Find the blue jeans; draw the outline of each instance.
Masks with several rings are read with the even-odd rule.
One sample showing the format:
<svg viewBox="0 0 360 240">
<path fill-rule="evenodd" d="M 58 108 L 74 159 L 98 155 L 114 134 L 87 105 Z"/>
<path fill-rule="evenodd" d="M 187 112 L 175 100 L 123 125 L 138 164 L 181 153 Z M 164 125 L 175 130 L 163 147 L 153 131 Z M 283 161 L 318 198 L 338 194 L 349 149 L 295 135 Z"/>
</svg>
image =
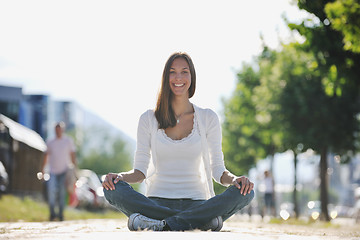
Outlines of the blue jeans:
<svg viewBox="0 0 360 240">
<path fill-rule="evenodd" d="M 265 206 L 269 208 L 274 207 L 273 194 L 274 193 L 265 193 L 264 198 L 265 202 Z"/>
<path fill-rule="evenodd" d="M 50 178 L 48 182 L 48 200 L 50 211 L 50 220 L 52 220 L 57 217 L 61 220 L 63 220 L 63 212 L 65 204 L 65 194 L 66 196 L 65 180 L 66 172 L 59 174 L 50 174 Z M 55 210 L 56 202 L 58 205 L 58 214 L 56 214 Z"/>
<path fill-rule="evenodd" d="M 119 181 L 115 186 L 115 190 L 108 190 L 104 189 L 105 196 L 109 203 L 129 217 L 132 213 L 139 213 L 152 219 L 165 220 L 172 231 L 179 231 L 195 229 L 199 229 L 208 223 L 214 218 L 220 215 L 224 221 L 241 209 L 248 205 L 254 197 L 254 191 L 251 191 L 249 194 L 245 195 L 240 194 L 240 190 L 233 186 L 229 187 L 225 192 L 207 200 L 177 199 L 169 199 L 153 197 L 147 197 L 135 191 L 127 182 Z"/>
</svg>

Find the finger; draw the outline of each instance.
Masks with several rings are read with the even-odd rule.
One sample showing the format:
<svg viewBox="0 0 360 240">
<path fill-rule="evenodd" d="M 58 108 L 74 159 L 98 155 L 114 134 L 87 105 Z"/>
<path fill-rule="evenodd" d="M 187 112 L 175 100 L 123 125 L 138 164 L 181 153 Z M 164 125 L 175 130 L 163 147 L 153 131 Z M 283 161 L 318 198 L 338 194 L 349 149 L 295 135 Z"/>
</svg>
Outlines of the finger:
<svg viewBox="0 0 360 240">
<path fill-rule="evenodd" d="M 120 181 L 120 177 L 121 176 L 117 175 L 114 181 L 114 184 L 118 183 Z"/>
<path fill-rule="evenodd" d="M 243 180 L 242 184 L 243 186 L 242 190 L 243 188 L 243 190 L 242 194 L 246 195 L 250 186 L 250 182 L 248 178 L 246 177 L 245 177 L 241 180 Z"/>
<path fill-rule="evenodd" d="M 115 188 L 112 181 L 113 177 L 111 174 L 109 174 L 105 177 L 104 184 L 106 189 L 109 190 L 114 190 Z"/>
<path fill-rule="evenodd" d="M 242 180 L 241 183 L 240 193 L 243 194 L 244 189 L 245 187 L 245 185 Z"/>
<path fill-rule="evenodd" d="M 107 179 L 107 175 L 102 183 L 103 189 L 104 187 L 107 191 L 108 190 L 107 187 L 106 183 Z"/>
<path fill-rule="evenodd" d="M 110 187 L 107 181 L 104 181 L 103 183 L 103 187 L 107 190 L 111 189 L 110 188 Z"/>
<path fill-rule="evenodd" d="M 115 190 L 115 186 L 113 182 L 113 179 L 115 178 L 111 177 L 108 182 L 108 183 L 110 186 L 110 190 Z"/>
<path fill-rule="evenodd" d="M 245 184 L 245 187 L 243 193 L 245 196 L 248 192 L 248 188 L 249 190 L 250 186 L 249 184 Z"/>
<path fill-rule="evenodd" d="M 240 184 L 235 180 L 233 185 L 237 188 L 240 189 Z"/>
<path fill-rule="evenodd" d="M 250 185 L 250 189 L 249 187 L 248 193 L 252 192 L 250 191 L 253 190 L 254 186 L 254 185 L 251 181 Z"/>
</svg>

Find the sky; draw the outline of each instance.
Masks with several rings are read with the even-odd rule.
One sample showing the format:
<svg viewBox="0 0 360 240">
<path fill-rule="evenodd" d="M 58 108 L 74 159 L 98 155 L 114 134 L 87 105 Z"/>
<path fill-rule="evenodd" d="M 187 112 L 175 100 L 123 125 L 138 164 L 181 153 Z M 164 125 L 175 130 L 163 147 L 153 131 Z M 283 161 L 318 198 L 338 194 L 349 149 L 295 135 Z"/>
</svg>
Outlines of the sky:
<svg viewBox="0 0 360 240">
<path fill-rule="evenodd" d="M 74 101 L 87 110 L 98 115 L 135 140 L 139 116 L 148 109 L 154 109 L 164 66 L 168 57 L 175 51 L 185 51 L 192 57 L 197 75 L 197 87 L 195 95 L 191 100 L 197 106 L 214 109 L 222 120 L 222 100 L 230 97 L 236 83 L 236 73 L 244 62 L 251 63 L 254 57 L 262 51 L 261 34 L 268 47 L 277 48 L 280 40 L 286 42 L 299 38 L 289 31 L 282 16 L 286 16 L 291 22 L 298 22 L 307 16 L 306 12 L 301 11 L 288 0 L 254 0 L 250 1 L 234 0 L 215 1 L 211 0 L 190 0 L 176 1 L 170 0 L 94 1 L 90 0 L 34 1 L 8 1 L 0 0 L 0 85 L 23 87 L 23 94 L 48 94 L 55 100 Z"/>
</svg>

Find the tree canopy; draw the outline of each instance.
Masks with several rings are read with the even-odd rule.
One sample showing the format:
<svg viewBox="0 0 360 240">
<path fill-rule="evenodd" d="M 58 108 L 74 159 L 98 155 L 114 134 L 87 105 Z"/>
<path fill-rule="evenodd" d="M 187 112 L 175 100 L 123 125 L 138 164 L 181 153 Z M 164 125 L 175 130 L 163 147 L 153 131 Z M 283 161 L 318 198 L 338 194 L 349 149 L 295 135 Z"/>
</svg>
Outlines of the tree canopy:
<svg viewBox="0 0 360 240">
<path fill-rule="evenodd" d="M 347 0 L 327 1 L 323 0 L 317 1 L 298 0 L 298 7 L 313 14 L 311 19 L 306 19 L 300 24 L 289 23 L 290 30 L 297 31 L 305 38 L 305 42 L 297 43 L 283 44 L 281 49 L 277 51 L 269 49 L 265 46 L 261 55 L 257 57 L 253 65 L 244 64 L 238 75 L 238 81 L 233 94 L 224 104 L 224 153 L 230 170 L 240 172 L 248 170 L 257 160 L 280 151 L 291 149 L 295 151 L 298 144 L 316 151 L 321 156 L 320 171 L 321 184 L 322 218 L 329 220 L 327 208 L 328 200 L 327 191 L 327 157 L 330 152 L 341 155 L 343 160 L 356 151 L 358 146 L 357 141 L 359 136 L 360 90 L 360 56 L 357 52 L 357 37 L 359 25 L 357 22 L 359 18 L 353 19 L 359 12 L 352 9 Z M 349 15 L 346 23 L 351 25 L 345 27 L 343 23 L 336 22 L 339 15 L 340 8 Z"/>
</svg>

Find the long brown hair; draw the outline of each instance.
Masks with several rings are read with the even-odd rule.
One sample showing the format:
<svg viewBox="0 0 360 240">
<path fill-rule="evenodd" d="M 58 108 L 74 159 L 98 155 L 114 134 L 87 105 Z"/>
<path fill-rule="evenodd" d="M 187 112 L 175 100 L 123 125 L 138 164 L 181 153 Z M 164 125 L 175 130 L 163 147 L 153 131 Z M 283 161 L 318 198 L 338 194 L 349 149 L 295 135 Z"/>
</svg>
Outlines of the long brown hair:
<svg viewBox="0 0 360 240">
<path fill-rule="evenodd" d="M 176 118 L 171 104 L 173 96 L 170 86 L 169 79 L 170 69 L 174 60 L 178 58 L 182 58 L 186 60 L 189 66 L 190 73 L 191 77 L 191 83 L 188 91 L 189 99 L 194 95 L 196 86 L 196 75 L 194 65 L 191 58 L 187 53 L 183 52 L 174 52 L 168 59 L 166 63 L 163 71 L 161 88 L 159 93 L 155 110 L 155 115 L 157 120 L 159 124 L 159 129 L 165 129 L 169 127 L 174 127 L 176 124 Z"/>
</svg>

